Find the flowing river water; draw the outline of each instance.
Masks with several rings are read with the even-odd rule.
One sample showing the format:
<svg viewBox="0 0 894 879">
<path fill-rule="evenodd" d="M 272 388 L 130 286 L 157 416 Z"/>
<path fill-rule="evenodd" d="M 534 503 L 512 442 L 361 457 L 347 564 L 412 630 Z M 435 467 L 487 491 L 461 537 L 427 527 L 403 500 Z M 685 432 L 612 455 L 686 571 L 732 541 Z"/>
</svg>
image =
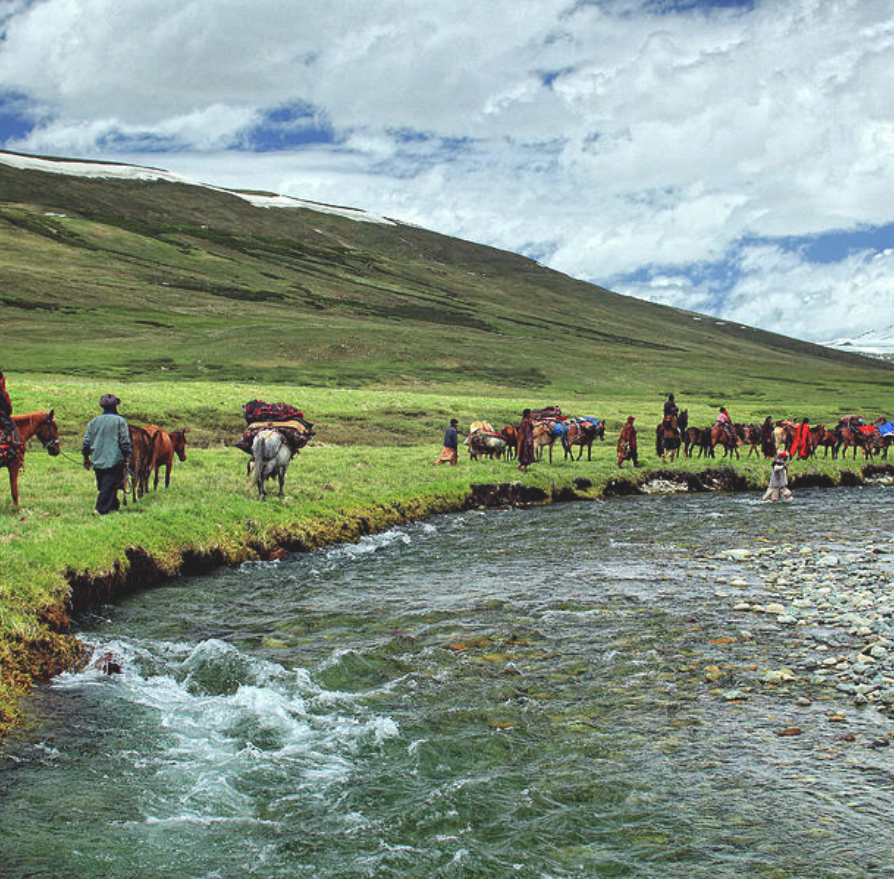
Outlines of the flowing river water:
<svg viewBox="0 0 894 879">
<path fill-rule="evenodd" d="M 754 494 L 647 497 L 443 516 L 337 547 L 179 581 L 136 595 L 82 622 L 81 637 L 99 652 L 119 655 L 123 673 L 110 676 L 93 667 L 57 679 L 29 700 L 29 724 L 0 750 L 0 877 L 253 877 L 818 877 L 894 876 L 894 723 L 879 696 L 894 693 L 886 646 L 894 637 L 890 583 L 894 550 L 890 488 L 801 491 L 794 504 L 763 505 Z"/>
</svg>

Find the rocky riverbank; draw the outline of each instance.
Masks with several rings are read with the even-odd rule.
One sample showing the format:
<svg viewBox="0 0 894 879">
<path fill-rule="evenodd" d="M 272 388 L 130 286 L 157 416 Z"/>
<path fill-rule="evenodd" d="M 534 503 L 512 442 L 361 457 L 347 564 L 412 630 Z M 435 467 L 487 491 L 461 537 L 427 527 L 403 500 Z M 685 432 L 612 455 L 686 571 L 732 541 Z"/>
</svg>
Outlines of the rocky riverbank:
<svg viewBox="0 0 894 879">
<path fill-rule="evenodd" d="M 716 578 L 717 597 L 727 599 L 741 628 L 737 638 L 747 641 L 755 638 L 753 631 L 771 622 L 785 631 L 790 648 L 778 668 L 757 667 L 754 680 L 721 693 L 729 701 L 748 698 L 755 690 L 775 689 L 806 703 L 816 697 L 827 698 L 833 690 L 835 699 L 878 711 L 894 718 L 894 592 L 891 584 L 894 547 L 890 540 L 865 539 L 847 547 L 823 544 L 799 545 L 792 544 L 720 551 L 706 567 L 719 573 Z"/>
</svg>

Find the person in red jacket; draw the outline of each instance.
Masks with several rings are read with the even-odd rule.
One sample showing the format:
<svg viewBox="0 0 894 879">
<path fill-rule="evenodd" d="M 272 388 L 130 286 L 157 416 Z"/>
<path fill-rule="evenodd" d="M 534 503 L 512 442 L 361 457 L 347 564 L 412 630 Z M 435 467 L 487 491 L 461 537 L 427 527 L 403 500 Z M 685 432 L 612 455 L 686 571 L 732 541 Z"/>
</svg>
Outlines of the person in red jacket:
<svg viewBox="0 0 894 879">
<path fill-rule="evenodd" d="M 20 453 L 24 446 L 22 442 L 15 423 L 12 419 L 12 404 L 6 386 L 6 379 L 1 367 L 0 370 L 0 443 L 4 435 L 9 438 L 8 444 L 14 452 Z"/>
<path fill-rule="evenodd" d="M 796 456 L 801 459 L 805 459 L 809 457 L 811 449 L 809 419 L 804 418 L 801 424 L 796 429 L 790 453 L 792 457 Z"/>
<path fill-rule="evenodd" d="M 625 460 L 632 460 L 635 467 L 639 467 L 637 448 L 637 439 L 636 430 L 634 426 L 634 416 L 629 416 L 619 436 L 617 445 L 618 461 L 618 467 L 620 468 Z"/>
</svg>

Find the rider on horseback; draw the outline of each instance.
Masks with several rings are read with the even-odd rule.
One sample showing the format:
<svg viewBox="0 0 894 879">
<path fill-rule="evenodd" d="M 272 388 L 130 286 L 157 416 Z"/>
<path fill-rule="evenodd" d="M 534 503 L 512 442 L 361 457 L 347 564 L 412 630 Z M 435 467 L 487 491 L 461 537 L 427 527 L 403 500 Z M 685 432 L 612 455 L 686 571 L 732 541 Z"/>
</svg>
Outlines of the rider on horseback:
<svg viewBox="0 0 894 879">
<path fill-rule="evenodd" d="M 12 418 L 12 403 L 6 388 L 6 380 L 1 367 L 0 370 L 0 451 L 5 445 L 13 457 L 24 458 L 24 446 L 17 428 Z"/>
<path fill-rule="evenodd" d="M 731 443 L 735 444 L 737 439 L 735 433 L 732 420 L 726 408 L 721 405 L 715 424 L 725 432 Z"/>
<path fill-rule="evenodd" d="M 666 454 L 670 451 L 672 462 L 676 452 L 680 448 L 681 438 L 678 423 L 679 409 L 675 403 L 673 393 L 669 393 L 664 406 L 663 421 L 656 426 L 656 454 L 661 457 L 662 462 L 666 462 Z"/>
</svg>

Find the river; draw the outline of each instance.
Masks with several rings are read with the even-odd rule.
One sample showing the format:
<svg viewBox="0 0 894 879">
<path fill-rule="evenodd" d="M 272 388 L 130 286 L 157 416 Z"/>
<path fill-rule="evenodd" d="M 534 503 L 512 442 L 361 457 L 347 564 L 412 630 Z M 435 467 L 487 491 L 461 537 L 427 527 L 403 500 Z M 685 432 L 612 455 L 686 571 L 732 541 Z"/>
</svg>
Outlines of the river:
<svg viewBox="0 0 894 879">
<path fill-rule="evenodd" d="M 81 637 L 98 652 L 120 656 L 123 673 L 109 676 L 94 667 L 62 676 L 28 700 L 28 724 L 0 749 L 0 877 L 24 877 L 340 877 L 877 877 L 894 875 L 892 720 L 880 701 L 892 675 L 884 655 L 893 622 L 886 607 L 894 551 L 890 488 L 801 491 L 793 504 L 764 505 L 754 494 L 651 497 L 457 514 L 405 526 L 346 545 L 182 580 L 136 595 L 81 622 Z M 813 590 L 791 599 L 800 580 Z M 863 660 L 867 644 L 881 657 Z"/>
</svg>

